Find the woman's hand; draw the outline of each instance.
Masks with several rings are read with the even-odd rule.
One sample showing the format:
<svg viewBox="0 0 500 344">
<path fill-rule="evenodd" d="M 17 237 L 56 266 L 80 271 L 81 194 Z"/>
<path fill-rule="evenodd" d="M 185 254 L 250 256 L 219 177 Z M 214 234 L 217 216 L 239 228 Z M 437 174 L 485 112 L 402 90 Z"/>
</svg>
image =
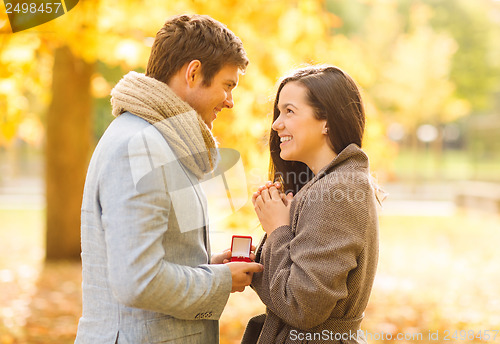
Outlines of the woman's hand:
<svg viewBox="0 0 500 344">
<path fill-rule="evenodd" d="M 280 183 L 273 184 L 269 182 L 264 186 L 260 187 L 257 192 L 254 193 L 252 200 L 257 215 L 265 232 L 266 232 L 268 236 L 277 228 L 284 225 L 290 225 L 290 205 L 293 198 L 292 192 L 285 196 L 284 194 L 277 189 L 280 187 Z"/>
</svg>

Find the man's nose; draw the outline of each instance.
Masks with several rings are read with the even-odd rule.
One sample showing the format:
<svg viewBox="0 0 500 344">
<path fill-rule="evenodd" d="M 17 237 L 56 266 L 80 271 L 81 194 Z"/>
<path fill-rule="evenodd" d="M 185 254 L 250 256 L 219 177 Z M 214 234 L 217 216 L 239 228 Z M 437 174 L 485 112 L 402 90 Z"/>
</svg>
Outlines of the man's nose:
<svg viewBox="0 0 500 344">
<path fill-rule="evenodd" d="M 234 102 L 232 96 L 232 95 L 230 92 L 224 102 L 224 106 L 228 108 L 232 108 L 234 106 Z"/>
</svg>

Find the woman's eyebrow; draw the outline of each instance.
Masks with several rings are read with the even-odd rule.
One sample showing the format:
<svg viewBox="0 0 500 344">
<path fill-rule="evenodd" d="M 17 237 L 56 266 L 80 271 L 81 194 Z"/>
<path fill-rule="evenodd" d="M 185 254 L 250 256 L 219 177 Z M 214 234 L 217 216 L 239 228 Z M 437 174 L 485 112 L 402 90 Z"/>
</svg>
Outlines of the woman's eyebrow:
<svg viewBox="0 0 500 344">
<path fill-rule="evenodd" d="M 297 106 L 292 103 L 287 103 L 283 104 L 278 104 L 278 108 L 285 108 L 289 106 L 291 106 L 297 109 L 298 109 Z"/>
</svg>

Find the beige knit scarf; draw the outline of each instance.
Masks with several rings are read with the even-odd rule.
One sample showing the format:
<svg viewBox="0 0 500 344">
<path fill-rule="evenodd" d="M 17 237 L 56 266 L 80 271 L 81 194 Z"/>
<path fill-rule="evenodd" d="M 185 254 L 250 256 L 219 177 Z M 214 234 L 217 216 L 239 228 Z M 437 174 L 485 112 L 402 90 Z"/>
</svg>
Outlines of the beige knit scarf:
<svg viewBox="0 0 500 344">
<path fill-rule="evenodd" d="M 165 83 L 133 71 L 125 75 L 111 91 L 112 114 L 116 117 L 127 111 L 149 122 L 159 130 L 170 146 L 181 163 L 199 179 L 205 174 L 213 170 L 218 159 L 217 144 L 209 128 L 195 110 L 177 96 Z"/>
</svg>

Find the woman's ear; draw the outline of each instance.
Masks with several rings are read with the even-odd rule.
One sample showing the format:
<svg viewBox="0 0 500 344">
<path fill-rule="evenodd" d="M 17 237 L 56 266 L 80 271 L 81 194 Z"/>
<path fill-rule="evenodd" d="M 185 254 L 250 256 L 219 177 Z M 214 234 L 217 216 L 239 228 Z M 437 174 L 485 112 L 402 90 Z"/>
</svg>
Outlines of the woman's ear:
<svg viewBox="0 0 500 344">
<path fill-rule="evenodd" d="M 328 128 L 325 122 L 324 128 L 323 126 L 322 134 L 327 135 L 328 135 Z"/>
</svg>

